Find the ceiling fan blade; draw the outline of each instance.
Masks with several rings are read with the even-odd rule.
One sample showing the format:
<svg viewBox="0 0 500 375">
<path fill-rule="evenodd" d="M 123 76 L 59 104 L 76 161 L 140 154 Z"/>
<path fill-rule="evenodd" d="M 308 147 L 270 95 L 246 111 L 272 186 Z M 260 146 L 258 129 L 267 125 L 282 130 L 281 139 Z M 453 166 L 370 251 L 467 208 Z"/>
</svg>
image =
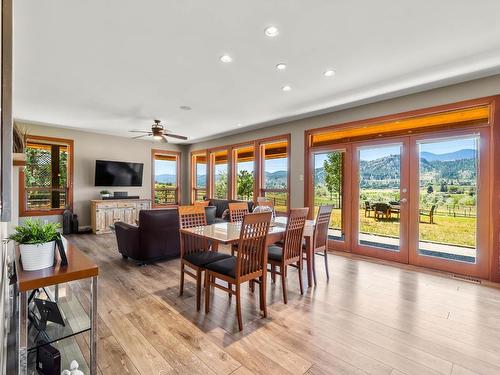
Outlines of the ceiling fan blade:
<svg viewBox="0 0 500 375">
<path fill-rule="evenodd" d="M 129 132 L 134 133 L 149 133 L 148 131 L 134 130 L 129 130 Z"/>
<path fill-rule="evenodd" d="M 145 134 L 134 137 L 131 138 L 133 139 L 138 139 L 144 137 L 152 135 L 149 133 L 147 134 Z"/>
<path fill-rule="evenodd" d="M 183 140 L 187 140 L 189 138 L 184 136 L 174 134 L 172 133 L 166 133 L 168 134 L 164 134 L 165 136 L 179 139 Z"/>
<path fill-rule="evenodd" d="M 168 138 L 167 140 L 166 135 L 162 135 L 162 142 L 164 143 L 168 143 Z"/>
</svg>

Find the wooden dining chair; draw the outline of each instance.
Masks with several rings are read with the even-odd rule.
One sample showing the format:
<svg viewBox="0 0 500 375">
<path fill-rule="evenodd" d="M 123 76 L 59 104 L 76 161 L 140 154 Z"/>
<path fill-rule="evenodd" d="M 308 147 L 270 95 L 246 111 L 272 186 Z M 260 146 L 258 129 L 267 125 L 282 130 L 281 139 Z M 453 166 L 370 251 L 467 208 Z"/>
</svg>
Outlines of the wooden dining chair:
<svg viewBox="0 0 500 375">
<path fill-rule="evenodd" d="M 202 201 L 196 201 L 194 202 L 194 206 L 197 206 L 206 207 L 210 205 L 210 201 L 206 200 Z"/>
<path fill-rule="evenodd" d="M 230 222 L 242 222 L 245 215 L 249 213 L 248 204 L 245 202 L 236 202 L 232 203 L 229 203 L 228 206 L 229 208 Z"/>
<path fill-rule="evenodd" d="M 184 285 L 184 275 L 186 274 L 192 277 L 196 280 L 196 309 L 199 310 L 201 303 L 201 289 L 202 273 L 206 264 L 216 261 L 228 258 L 229 254 L 220 253 L 215 251 L 211 251 L 208 240 L 192 235 L 180 233 L 181 264 L 180 283 L 180 295 L 183 295 Z M 180 228 L 189 228 L 207 225 L 204 206 L 181 206 L 178 208 L 179 212 Z M 192 270 L 186 269 L 186 266 Z"/>
<path fill-rule="evenodd" d="M 209 314 L 211 285 L 230 294 L 236 296 L 236 311 L 239 330 L 243 329 L 241 310 L 241 284 L 248 281 L 259 280 L 260 290 L 260 309 L 263 313 L 263 317 L 267 317 L 266 296 L 266 281 L 267 261 L 268 257 L 267 250 L 267 237 L 270 225 L 271 216 L 270 212 L 248 214 L 244 216 L 240 233 L 237 256 L 231 256 L 230 258 L 211 263 L 206 265 L 205 281 L 206 285 L 205 292 L 205 312 Z M 228 282 L 228 287 L 218 284 L 217 279 Z M 233 284 L 235 288 L 233 291 Z"/>
<path fill-rule="evenodd" d="M 323 205 L 319 207 L 319 209 L 316 218 L 311 246 L 312 246 L 312 254 L 313 272 L 314 284 L 317 285 L 317 280 L 315 262 L 315 255 L 319 255 L 324 257 L 325 264 L 325 268 L 327 279 L 329 279 L 328 258 L 327 260 L 328 251 L 327 253 L 328 243 L 328 232 L 331 214 L 333 210 L 333 205 Z"/>
<path fill-rule="evenodd" d="M 268 262 L 271 266 L 271 273 L 274 281 L 276 274 L 281 275 L 281 280 L 283 292 L 283 299 L 285 304 L 287 304 L 287 266 L 293 266 L 298 268 L 298 273 L 300 292 L 302 296 L 303 292 L 302 274 L 303 264 L 302 250 L 303 242 L 303 235 L 308 212 L 310 208 L 297 208 L 291 209 L 288 219 L 282 247 L 275 244 L 268 247 Z M 275 270 L 279 266 L 279 272 Z"/>
<path fill-rule="evenodd" d="M 245 215 L 249 213 L 248 206 L 249 205 L 245 202 L 233 202 L 235 203 L 230 203 L 228 204 L 229 210 L 230 222 L 242 222 Z M 231 247 L 231 255 L 234 255 L 235 253 L 238 249 L 238 244 L 232 244 Z"/>
</svg>

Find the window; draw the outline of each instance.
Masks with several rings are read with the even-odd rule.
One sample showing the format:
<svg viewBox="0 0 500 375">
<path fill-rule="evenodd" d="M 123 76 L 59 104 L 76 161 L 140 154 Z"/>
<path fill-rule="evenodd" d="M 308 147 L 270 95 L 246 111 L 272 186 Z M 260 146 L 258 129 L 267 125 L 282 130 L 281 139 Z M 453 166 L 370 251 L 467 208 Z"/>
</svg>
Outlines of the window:
<svg viewBox="0 0 500 375">
<path fill-rule="evenodd" d="M 255 147 L 253 144 L 246 146 L 240 147 L 233 149 L 233 160 L 235 160 L 235 170 L 234 172 L 235 180 L 233 197 L 239 200 L 253 201 L 254 193 L 254 182 L 255 178 L 254 171 L 254 161 Z"/>
<path fill-rule="evenodd" d="M 260 173 L 261 179 L 259 195 L 268 198 L 273 202 L 276 212 L 283 213 L 287 213 L 289 204 L 288 190 L 289 180 L 289 139 L 282 139 L 265 142 L 260 142 L 260 159 L 261 157 Z"/>
<path fill-rule="evenodd" d="M 289 206 L 289 152 L 290 134 L 256 140 L 241 144 L 223 146 L 212 149 L 192 152 L 191 157 L 191 176 L 192 202 L 203 199 L 204 194 L 217 199 L 233 199 L 249 201 L 256 201 L 257 197 L 264 196 L 270 199 L 278 213 L 287 213 Z M 208 169 L 206 161 L 208 155 Z"/>
<path fill-rule="evenodd" d="M 191 202 L 202 201 L 207 195 L 207 157 L 206 152 L 202 152 L 198 153 L 192 153 L 192 193 Z"/>
<path fill-rule="evenodd" d="M 160 207 L 169 205 L 178 204 L 180 193 L 179 189 L 180 171 L 180 153 L 174 151 L 160 150 L 152 150 L 152 174 L 153 178 L 152 185 L 153 207 Z"/>
<path fill-rule="evenodd" d="M 211 197 L 218 199 L 228 199 L 229 175 L 228 177 L 229 169 L 228 153 L 227 149 L 210 152 L 211 164 Z"/>
<path fill-rule="evenodd" d="M 43 137 L 31 136 L 27 138 L 25 151 L 26 157 L 26 165 L 25 170 L 20 173 L 20 216 L 33 216 L 42 215 L 61 214 L 66 207 L 72 208 L 72 189 L 73 141 L 69 140 Z"/>
</svg>

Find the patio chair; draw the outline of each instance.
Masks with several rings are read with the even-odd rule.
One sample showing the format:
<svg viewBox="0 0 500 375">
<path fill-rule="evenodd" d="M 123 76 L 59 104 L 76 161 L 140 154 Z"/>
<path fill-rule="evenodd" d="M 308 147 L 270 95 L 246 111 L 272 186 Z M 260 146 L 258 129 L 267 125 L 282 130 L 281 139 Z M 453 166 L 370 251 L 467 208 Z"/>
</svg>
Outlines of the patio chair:
<svg viewBox="0 0 500 375">
<path fill-rule="evenodd" d="M 382 203 L 378 202 L 380 203 L 374 203 L 373 208 L 375 219 L 385 218 L 387 219 L 391 217 L 391 206 L 386 203 Z"/>
<path fill-rule="evenodd" d="M 370 217 L 370 212 L 373 211 L 374 211 L 370 202 L 369 201 L 365 201 L 364 203 L 365 211 L 365 217 Z"/>
<path fill-rule="evenodd" d="M 432 205 L 431 209 L 427 212 L 426 210 L 420 210 L 420 215 L 423 216 L 428 216 L 429 218 L 429 222 L 430 224 L 434 224 L 434 212 L 435 214 L 436 205 Z"/>
</svg>

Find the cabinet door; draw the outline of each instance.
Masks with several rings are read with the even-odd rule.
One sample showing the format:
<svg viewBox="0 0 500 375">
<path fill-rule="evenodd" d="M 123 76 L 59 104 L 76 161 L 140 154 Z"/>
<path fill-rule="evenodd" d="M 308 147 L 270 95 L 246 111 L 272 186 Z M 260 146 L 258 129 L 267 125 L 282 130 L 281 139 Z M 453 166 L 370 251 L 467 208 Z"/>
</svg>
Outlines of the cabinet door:
<svg viewBox="0 0 500 375">
<path fill-rule="evenodd" d="M 105 227 L 103 230 L 107 231 L 108 230 L 110 225 L 114 224 L 114 209 L 106 209 L 105 212 Z"/>
<path fill-rule="evenodd" d="M 123 210 L 124 212 L 124 222 L 130 224 L 135 224 L 135 208 L 127 208 Z"/>
<path fill-rule="evenodd" d="M 96 233 L 102 232 L 102 231 L 106 229 L 106 209 L 103 209 L 100 208 L 96 209 L 95 225 L 95 229 Z"/>
<path fill-rule="evenodd" d="M 117 208 L 113 210 L 113 223 L 119 221 L 126 222 L 125 220 L 125 216 L 124 214 L 125 208 Z"/>
</svg>

